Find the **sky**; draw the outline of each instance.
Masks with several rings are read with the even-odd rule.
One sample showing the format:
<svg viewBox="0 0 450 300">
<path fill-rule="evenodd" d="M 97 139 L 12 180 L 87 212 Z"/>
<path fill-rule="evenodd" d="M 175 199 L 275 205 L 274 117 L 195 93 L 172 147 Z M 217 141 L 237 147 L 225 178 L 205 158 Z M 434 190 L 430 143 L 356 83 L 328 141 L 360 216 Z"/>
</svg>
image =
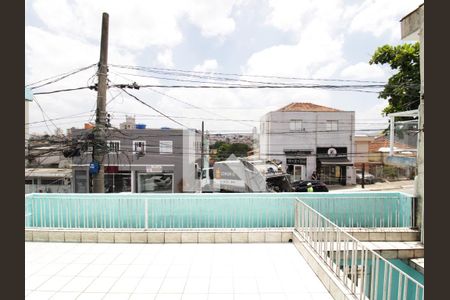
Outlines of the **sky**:
<svg viewBox="0 0 450 300">
<path fill-rule="evenodd" d="M 25 6 L 25 86 L 44 79 L 95 64 L 99 61 L 102 12 L 107 12 L 109 16 L 108 78 L 111 85 L 135 82 L 139 84 L 181 84 L 186 83 L 159 79 L 162 75 L 117 66 L 133 66 L 194 71 L 203 76 L 219 76 L 215 73 L 238 74 L 240 79 L 257 80 L 252 75 L 293 77 L 306 79 L 329 79 L 362 80 L 385 82 L 394 72 L 387 66 L 367 64 L 376 48 L 385 44 L 397 45 L 403 43 L 400 36 L 400 19 L 420 5 L 424 0 L 329 0 L 325 1 L 301 0 L 182 0 L 149 1 L 89 0 L 27 0 Z M 377 98 L 377 93 L 320 89 L 198 89 L 153 88 L 128 91 L 154 108 L 187 127 L 200 129 L 202 119 L 205 123 L 205 129 L 212 133 L 251 132 L 253 127 L 259 128 L 259 120 L 265 114 L 293 102 L 308 102 L 348 111 L 355 111 L 356 129 L 374 133 L 386 127 L 387 119 L 380 114 L 388 101 Z M 81 128 L 89 121 L 94 121 L 93 111 L 96 106 L 96 92 L 90 89 L 36 96 L 29 109 L 30 133 L 54 133 L 56 129 Z M 112 125 L 118 127 L 127 115 L 136 116 L 136 122 L 146 124 L 148 128 L 170 127 L 177 128 L 181 126 L 132 98 L 117 88 L 109 88 L 107 99 L 107 110 L 110 114 Z M 83 87 L 95 83 L 97 70 L 94 66 L 70 77 L 34 90 L 35 93 L 70 88 Z"/>
</svg>

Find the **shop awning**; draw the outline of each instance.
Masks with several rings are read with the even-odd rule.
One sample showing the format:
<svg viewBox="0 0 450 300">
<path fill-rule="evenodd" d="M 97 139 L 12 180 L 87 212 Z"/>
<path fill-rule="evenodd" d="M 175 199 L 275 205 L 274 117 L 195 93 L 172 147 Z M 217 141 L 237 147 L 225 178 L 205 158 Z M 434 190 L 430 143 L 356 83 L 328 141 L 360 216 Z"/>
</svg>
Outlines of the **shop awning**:
<svg viewBox="0 0 450 300">
<path fill-rule="evenodd" d="M 329 158 L 319 158 L 320 163 L 323 165 L 331 165 L 348 166 L 353 166 L 353 163 L 349 160 L 347 158 L 341 157 Z"/>
</svg>

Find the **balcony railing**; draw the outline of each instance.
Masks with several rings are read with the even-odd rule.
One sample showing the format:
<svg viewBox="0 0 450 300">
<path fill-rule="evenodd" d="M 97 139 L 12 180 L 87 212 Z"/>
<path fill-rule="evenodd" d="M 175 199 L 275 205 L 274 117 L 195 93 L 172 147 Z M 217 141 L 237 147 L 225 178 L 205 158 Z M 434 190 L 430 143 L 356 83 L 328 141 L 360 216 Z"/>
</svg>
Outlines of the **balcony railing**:
<svg viewBox="0 0 450 300">
<path fill-rule="evenodd" d="M 424 286 L 375 252 L 369 249 L 360 242 L 305 202 L 297 198 L 295 206 L 295 229 L 309 246 L 311 246 L 320 258 L 348 289 L 359 299 L 373 299 L 420 300 L 424 299 Z"/>
<path fill-rule="evenodd" d="M 267 228 L 294 227 L 294 208 L 297 197 L 340 226 L 347 227 L 412 227 L 412 197 L 401 193 L 383 193 L 370 192 L 354 194 L 342 193 L 284 193 L 184 194 L 48 194 L 40 193 L 25 195 L 25 226 L 29 228 L 57 228 L 142 229 L 249 228 Z"/>
</svg>

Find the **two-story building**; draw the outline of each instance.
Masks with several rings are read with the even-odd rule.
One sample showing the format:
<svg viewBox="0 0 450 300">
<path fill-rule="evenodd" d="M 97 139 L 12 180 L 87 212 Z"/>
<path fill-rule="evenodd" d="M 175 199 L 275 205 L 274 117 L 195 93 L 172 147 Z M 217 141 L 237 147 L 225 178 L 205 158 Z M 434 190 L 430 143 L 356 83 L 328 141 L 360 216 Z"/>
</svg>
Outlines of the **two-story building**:
<svg viewBox="0 0 450 300">
<path fill-rule="evenodd" d="M 314 171 L 320 178 L 325 184 L 355 184 L 355 175 L 353 164 L 355 125 L 355 115 L 353 111 L 345 111 L 309 103 L 292 103 L 276 111 L 269 112 L 260 119 L 260 155 L 261 159 L 280 160 L 287 173 L 291 174 L 291 180 L 301 180 L 310 179 Z"/>
<path fill-rule="evenodd" d="M 167 193 L 182 192 L 198 192 L 200 188 L 199 177 L 200 173 L 201 147 L 201 134 L 195 130 L 171 129 L 118 129 L 110 128 L 107 132 L 107 147 L 108 151 L 102 162 L 105 173 L 105 192 Z M 85 193 L 91 191 L 91 183 L 92 177 L 89 172 L 89 167 L 93 159 L 92 129 L 72 129 L 72 138 L 81 148 L 81 155 L 73 157 L 73 177 L 74 193 Z"/>
</svg>

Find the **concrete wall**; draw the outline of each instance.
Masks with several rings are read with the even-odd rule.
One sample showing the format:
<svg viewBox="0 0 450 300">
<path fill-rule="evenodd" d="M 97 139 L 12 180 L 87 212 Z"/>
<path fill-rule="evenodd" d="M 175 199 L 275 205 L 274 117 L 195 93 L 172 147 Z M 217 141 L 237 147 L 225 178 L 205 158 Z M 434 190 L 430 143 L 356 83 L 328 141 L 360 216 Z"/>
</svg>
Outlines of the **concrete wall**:
<svg viewBox="0 0 450 300">
<path fill-rule="evenodd" d="M 421 228 L 422 234 L 422 242 L 424 242 L 424 227 L 423 222 L 424 200 L 424 123 L 424 5 L 420 5 L 417 9 L 406 16 L 401 21 L 401 25 L 402 39 L 405 40 L 420 41 L 420 67 L 421 87 L 420 94 L 419 117 L 418 151 L 417 156 L 417 164 L 418 174 L 415 181 L 417 201 L 416 214 L 417 225 Z"/>
<path fill-rule="evenodd" d="M 200 151 L 195 149 L 195 142 L 201 138 L 199 134 L 194 131 L 188 130 L 179 130 L 173 129 L 169 130 L 151 129 L 132 129 L 116 131 L 110 130 L 107 135 L 107 140 L 115 140 L 120 141 L 120 153 L 108 153 L 104 159 L 103 164 L 107 166 L 119 166 L 119 170 L 132 171 L 133 183 L 132 191 L 135 191 L 135 179 L 137 179 L 138 173 L 147 173 L 149 166 L 160 166 L 164 172 L 173 173 L 174 187 L 174 192 L 184 192 L 183 187 L 186 181 L 189 182 L 195 178 L 194 163 L 200 160 Z M 82 152 L 81 156 L 73 158 L 73 163 L 76 169 L 88 169 L 89 165 L 92 160 L 92 156 L 91 152 Z M 146 153 L 142 156 L 133 153 L 133 141 L 146 141 Z M 160 153 L 160 141 L 172 141 L 172 153 Z M 90 131 L 82 129 L 73 129 L 72 136 L 81 139 Z"/>
<path fill-rule="evenodd" d="M 278 159 L 282 161 L 284 166 L 286 166 L 286 156 L 283 152 L 287 149 L 307 150 L 311 151 L 311 155 L 307 157 L 307 164 L 306 177 L 310 178 L 312 172 L 316 170 L 316 151 L 317 147 L 347 147 L 349 161 L 353 159 L 352 153 L 354 152 L 354 112 L 347 111 L 341 112 L 271 112 L 265 115 L 261 118 L 260 151 L 260 157 L 270 159 Z M 290 132 L 290 120 L 302 120 L 302 131 L 298 132 Z M 338 120 L 338 130 L 334 132 L 327 131 L 326 120 Z M 352 177 L 351 181 L 354 179 L 352 166 L 347 168 L 348 176 Z"/>
</svg>

